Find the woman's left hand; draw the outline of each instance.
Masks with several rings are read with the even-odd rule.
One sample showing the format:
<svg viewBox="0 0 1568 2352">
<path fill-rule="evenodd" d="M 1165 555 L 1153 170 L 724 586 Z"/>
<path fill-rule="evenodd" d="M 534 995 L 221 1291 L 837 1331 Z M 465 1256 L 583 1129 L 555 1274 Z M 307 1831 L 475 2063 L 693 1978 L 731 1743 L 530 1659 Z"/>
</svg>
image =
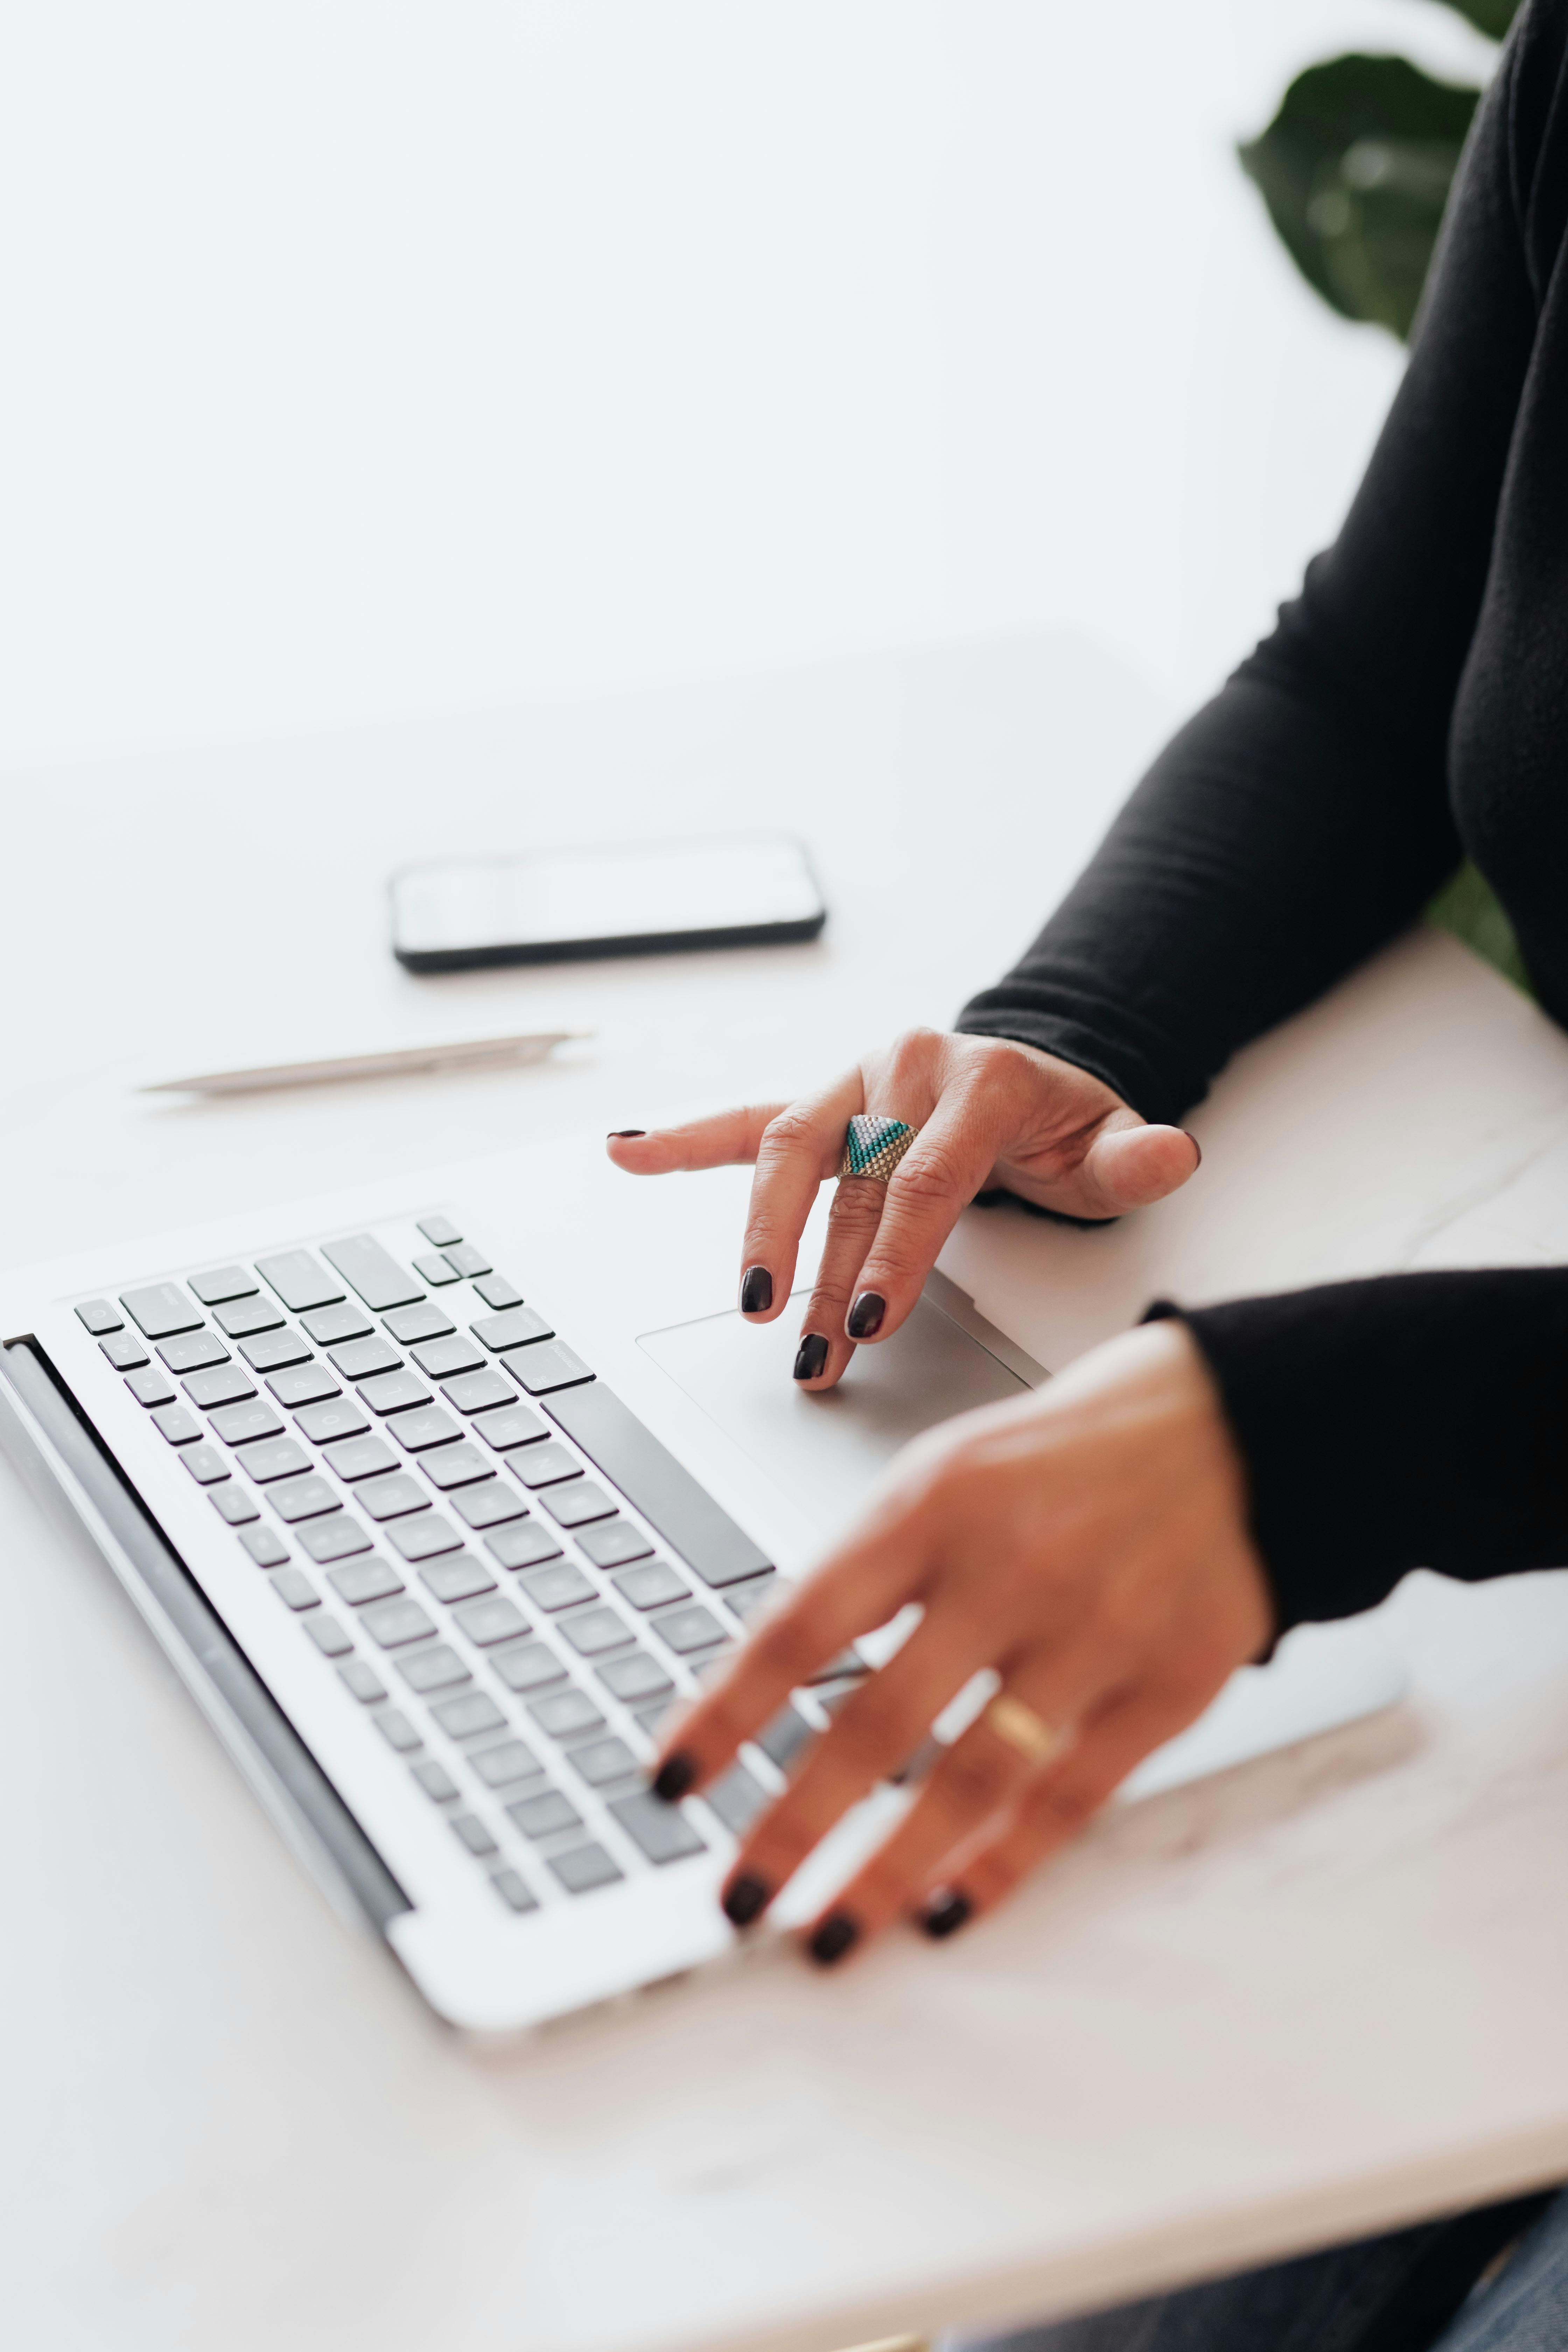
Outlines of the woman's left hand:
<svg viewBox="0 0 1568 2352">
<path fill-rule="evenodd" d="M 805 1756 L 790 1786 L 747 1834 L 723 1888 L 724 1909 L 739 1926 L 756 1918 L 837 1821 L 912 1756 L 934 1721 L 979 1669 L 994 1669 L 1012 1709 L 993 1702 L 943 1754 L 901 1822 L 806 1935 L 808 1950 L 825 1963 L 910 1913 L 937 1935 L 993 1906 L 1087 1822 L 1139 1760 L 1197 1717 L 1234 1669 L 1266 1647 L 1273 1622 L 1272 1600 L 1247 1528 L 1243 1471 L 1213 1381 L 1184 1325 L 1166 1320 L 1101 1346 L 1037 1394 L 961 1418 L 910 1446 L 855 1532 L 758 1632 L 670 1737 L 655 1784 L 671 1801 L 713 1780 L 806 1679 L 854 1639 L 918 1602 L 922 1618 L 898 1653 L 862 1684 Z"/>
</svg>

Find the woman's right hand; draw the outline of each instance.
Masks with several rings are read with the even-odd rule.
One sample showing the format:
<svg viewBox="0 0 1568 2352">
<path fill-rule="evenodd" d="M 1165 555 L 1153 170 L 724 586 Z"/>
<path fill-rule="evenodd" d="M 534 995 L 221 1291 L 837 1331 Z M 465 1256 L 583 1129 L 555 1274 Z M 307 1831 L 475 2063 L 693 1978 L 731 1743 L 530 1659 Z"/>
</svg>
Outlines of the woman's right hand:
<svg viewBox="0 0 1568 2352">
<path fill-rule="evenodd" d="M 741 1307 L 755 1322 L 774 1320 L 787 1306 L 801 1234 L 821 1183 L 837 1173 L 850 1117 L 861 1112 L 904 1121 L 920 1133 L 889 1182 L 855 1176 L 838 1181 L 816 1286 L 805 1316 L 794 1377 L 804 1385 L 826 1389 L 839 1379 L 858 1344 L 889 1338 L 908 1316 L 960 1212 L 978 1192 L 1002 1187 L 1031 1203 L 1083 1219 L 1107 1219 L 1158 1200 L 1184 1183 L 1200 1163 L 1197 1143 L 1182 1129 L 1149 1125 L 1103 1082 L 1040 1049 L 1008 1041 L 915 1029 L 868 1057 L 824 1091 L 794 1103 L 740 1108 L 672 1129 L 611 1135 L 607 1147 L 617 1166 L 642 1176 L 753 1161 L 756 1168 L 742 1255 Z"/>
</svg>

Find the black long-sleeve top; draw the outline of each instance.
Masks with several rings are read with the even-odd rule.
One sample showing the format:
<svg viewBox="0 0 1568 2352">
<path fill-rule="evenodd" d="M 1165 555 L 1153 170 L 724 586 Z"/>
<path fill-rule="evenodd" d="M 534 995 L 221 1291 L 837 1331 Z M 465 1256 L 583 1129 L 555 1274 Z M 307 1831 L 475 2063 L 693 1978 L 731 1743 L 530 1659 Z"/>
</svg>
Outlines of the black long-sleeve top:
<svg viewBox="0 0 1568 2352">
<path fill-rule="evenodd" d="M 1071 891 L 1014 971 L 967 1006 L 960 1028 L 1026 1041 L 1092 1071 L 1150 1120 L 1177 1119 L 1240 1045 L 1305 1004 L 1406 926 L 1468 853 L 1508 908 L 1542 1006 L 1568 1024 L 1568 0 L 1527 0 L 1478 117 L 1439 244 L 1405 378 L 1346 522 L 1269 636 L 1157 759 Z M 1418 1563 L 1467 1578 L 1568 1562 L 1568 1267 L 1386 1277 L 1194 1311 L 1186 1318 L 1215 1374 L 1247 1468 L 1254 1527 L 1284 1624 L 1366 1607 Z"/>
</svg>

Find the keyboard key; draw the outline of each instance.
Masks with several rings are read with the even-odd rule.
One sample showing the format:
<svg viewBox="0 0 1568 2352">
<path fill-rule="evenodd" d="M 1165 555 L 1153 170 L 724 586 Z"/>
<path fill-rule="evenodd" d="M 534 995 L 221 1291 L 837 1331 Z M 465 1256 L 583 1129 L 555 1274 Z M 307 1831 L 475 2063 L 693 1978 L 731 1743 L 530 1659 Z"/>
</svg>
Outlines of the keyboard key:
<svg viewBox="0 0 1568 2352">
<path fill-rule="evenodd" d="M 301 1523 L 296 1530 L 298 1541 L 312 1559 L 321 1564 L 366 1552 L 371 1549 L 372 1538 L 347 1512 L 338 1512 L 324 1517 Z"/>
<path fill-rule="evenodd" d="M 518 1307 L 478 1319 L 470 1327 L 476 1339 L 493 1354 L 512 1349 L 521 1346 L 550 1339 L 552 1336 L 552 1328 L 536 1310 L 526 1307 Z"/>
<path fill-rule="evenodd" d="M 563 1547 L 552 1532 L 531 1518 L 521 1524 L 499 1528 L 485 1536 L 485 1545 L 503 1568 L 515 1570 L 561 1557 Z"/>
<path fill-rule="evenodd" d="M 168 1443 L 176 1446 L 193 1444 L 204 1434 L 201 1425 L 185 1407 L 175 1402 L 152 1411 L 150 1418 Z"/>
<path fill-rule="evenodd" d="M 174 1339 L 159 1345 L 157 1352 L 171 1371 L 183 1375 L 207 1366 L 230 1364 L 229 1349 L 215 1333 L 203 1330 Z M 253 1392 L 247 1389 L 238 1393 Z"/>
<path fill-rule="evenodd" d="M 515 1649 L 498 1653 L 491 1662 L 497 1675 L 513 1692 L 523 1693 L 565 1679 L 565 1669 L 553 1652 L 542 1643 L 532 1643 Z"/>
<path fill-rule="evenodd" d="M 329 1360 L 342 1378 L 356 1383 L 375 1374 L 400 1369 L 403 1360 L 385 1340 L 374 1335 L 331 1349 Z"/>
<path fill-rule="evenodd" d="M 662 1641 L 679 1656 L 687 1656 L 712 1647 L 730 1639 L 729 1632 L 707 1608 L 694 1603 L 649 1621 Z"/>
<path fill-rule="evenodd" d="M 122 1330 L 124 1327 L 122 1315 L 105 1299 L 97 1299 L 76 1307 L 75 1312 L 88 1331 L 95 1337 Z"/>
<path fill-rule="evenodd" d="M 526 1516 L 526 1507 L 521 1498 L 493 1475 L 483 1484 L 468 1486 L 454 1493 L 451 1503 L 469 1528 L 480 1531 Z"/>
<path fill-rule="evenodd" d="M 374 1327 L 364 1309 L 356 1304 L 345 1302 L 328 1306 L 301 1315 L 300 1319 L 306 1333 L 318 1347 L 330 1348 L 371 1334 Z"/>
<path fill-rule="evenodd" d="M 633 1639 L 631 1629 L 613 1609 L 601 1605 L 557 1621 L 570 1643 L 582 1656 L 595 1657 L 630 1643 Z"/>
<path fill-rule="evenodd" d="M 661 1866 L 707 1850 L 706 1843 L 679 1808 L 666 1804 L 645 1790 L 610 1801 L 606 1809 L 651 1864 Z"/>
<path fill-rule="evenodd" d="M 416 1343 L 437 1340 L 454 1332 L 455 1328 L 450 1317 L 437 1305 L 426 1299 L 415 1305 L 392 1311 L 383 1318 L 386 1328 L 400 1345 L 412 1348 Z"/>
<path fill-rule="evenodd" d="M 495 1853 L 498 1850 L 495 1840 L 484 1823 L 471 1814 L 464 1814 L 452 1819 L 450 1827 L 470 1853 L 481 1857 Z"/>
<path fill-rule="evenodd" d="M 303 1612 L 320 1607 L 319 1596 L 310 1580 L 299 1567 L 285 1565 L 274 1571 L 270 1580 L 274 1591 L 289 1609 L 295 1612 Z"/>
<path fill-rule="evenodd" d="M 512 1404 L 502 1410 L 482 1412 L 479 1416 L 476 1433 L 495 1451 L 502 1452 L 534 1444 L 547 1435 L 546 1426 L 532 1412 L 520 1404 Z M 495 1379 L 493 1373 L 475 1377 Z"/>
<path fill-rule="evenodd" d="M 389 1650 L 403 1647 L 434 1633 L 437 1626 L 425 1610 L 412 1597 L 405 1596 L 373 1603 L 363 1608 L 358 1620 L 379 1647 Z"/>
<path fill-rule="evenodd" d="M 505 1806 L 506 1812 L 526 1837 L 535 1840 L 583 1826 L 581 1817 L 563 1794 L 552 1788 L 516 1801 Z"/>
<path fill-rule="evenodd" d="M 574 1686 L 529 1703 L 528 1715 L 557 1742 L 605 1729 L 605 1718 L 588 1694 Z"/>
<path fill-rule="evenodd" d="M 415 1362 L 432 1380 L 444 1380 L 469 1371 L 482 1365 L 485 1359 L 470 1339 L 455 1336 L 433 1338 L 411 1350 Z"/>
<path fill-rule="evenodd" d="M 432 1706 L 431 1712 L 447 1735 L 455 1739 L 462 1739 L 505 1727 L 505 1718 L 491 1698 L 483 1692 L 475 1690 Z"/>
<path fill-rule="evenodd" d="M 385 1415 L 429 1403 L 429 1391 L 413 1373 L 403 1370 L 384 1373 L 358 1385 L 358 1394 L 376 1415 Z"/>
<path fill-rule="evenodd" d="M 668 1694 L 674 1686 L 669 1675 L 654 1657 L 639 1650 L 631 1654 L 613 1658 L 597 1669 L 599 1678 L 616 1698 L 628 1705 L 638 1705 Z"/>
<path fill-rule="evenodd" d="M 230 1265 L 189 1278 L 189 1287 L 205 1305 L 212 1306 L 252 1296 L 258 1291 L 258 1282 L 248 1269 L 237 1265 Z"/>
<path fill-rule="evenodd" d="M 391 1308 L 417 1302 L 421 1296 L 420 1289 L 372 1235 L 363 1234 L 327 1245 L 321 1254 L 374 1313 L 383 1314 Z"/>
<path fill-rule="evenodd" d="M 489 1261 L 475 1244 L 464 1241 L 443 1246 L 443 1253 L 461 1277 L 476 1277 L 489 1275 L 492 1270 Z"/>
<path fill-rule="evenodd" d="M 754 1736 L 754 1742 L 782 1772 L 787 1771 L 794 1759 L 816 1735 L 812 1727 L 792 1705 L 787 1704 L 761 1733 Z"/>
<path fill-rule="evenodd" d="M 267 1381 L 268 1388 L 282 1405 L 289 1409 L 341 1394 L 340 1384 L 326 1367 L 319 1362 L 309 1361 L 275 1372 Z"/>
<path fill-rule="evenodd" d="M 310 1251 L 300 1248 L 279 1253 L 256 1261 L 258 1272 L 292 1312 L 302 1313 L 341 1301 L 344 1294 L 342 1281 L 331 1278 Z"/>
<path fill-rule="evenodd" d="M 201 1311 L 177 1284 L 163 1282 L 121 1295 L 120 1303 L 147 1339 L 154 1340 L 201 1328 L 203 1321 Z"/>
<path fill-rule="evenodd" d="M 367 1664 L 358 1660 L 352 1660 L 338 1668 L 341 1678 L 353 1697 L 363 1704 L 374 1704 L 386 1697 L 385 1689 Z"/>
<path fill-rule="evenodd" d="M 523 1304 L 522 1295 L 512 1283 L 503 1276 L 491 1274 L 476 1279 L 473 1286 L 486 1305 L 498 1312 Z"/>
<path fill-rule="evenodd" d="M 583 1476 L 582 1465 L 564 1445 L 553 1442 L 527 1445 L 508 1466 L 515 1476 L 530 1490 Z"/>
<path fill-rule="evenodd" d="M 100 1350 L 113 1368 L 123 1372 L 148 1366 L 150 1360 L 146 1347 L 130 1332 L 123 1332 L 100 1340 Z"/>
<path fill-rule="evenodd" d="M 400 1412 L 390 1425 L 392 1433 L 405 1450 L 416 1453 L 455 1442 L 462 1433 L 460 1425 L 437 1406 L 428 1405 L 418 1410 Z"/>
<path fill-rule="evenodd" d="M 305 1628 L 323 1655 L 334 1659 L 342 1657 L 353 1650 L 352 1641 L 336 1620 L 323 1613 L 317 1613 L 302 1619 Z"/>
<path fill-rule="evenodd" d="M 465 1412 L 489 1416 L 494 1408 L 512 1404 L 515 1391 L 492 1366 L 444 1381 L 442 1385 L 444 1393 L 454 1407 Z M 542 1423 L 538 1434 L 545 1433 Z"/>
<path fill-rule="evenodd" d="M 126 1386 L 139 1403 L 147 1408 L 174 1402 L 175 1392 L 166 1375 L 157 1367 L 150 1367 L 126 1374 Z"/>
<path fill-rule="evenodd" d="M 457 1608 L 453 1615 L 463 1634 L 478 1647 L 488 1648 L 529 1632 L 528 1622 L 509 1598 L 500 1595 L 473 1601 Z"/>
<path fill-rule="evenodd" d="M 417 1256 L 413 1261 L 415 1272 L 424 1283 L 432 1288 L 457 1282 L 458 1276 L 445 1256 L 435 1253 Z"/>
<path fill-rule="evenodd" d="M 734 1837 L 742 1839 L 772 1800 L 742 1763 L 736 1761 L 720 1780 L 703 1792 L 703 1800 Z"/>
<path fill-rule="evenodd" d="M 413 1775 L 434 1802 L 444 1803 L 456 1800 L 459 1793 L 458 1785 L 442 1764 L 433 1759 L 426 1759 L 412 1767 Z"/>
<path fill-rule="evenodd" d="M 259 1525 L 242 1528 L 239 1538 L 254 1561 L 262 1568 L 270 1568 L 283 1564 L 289 1557 L 288 1547 L 272 1528 Z"/>
<path fill-rule="evenodd" d="M 626 1518 L 618 1517 L 602 1524 L 584 1528 L 577 1538 L 582 1549 L 596 1567 L 609 1569 L 648 1557 L 654 1548 L 645 1536 Z M 667 1575 L 672 1573 L 661 1563 L 658 1563 Z M 652 1602 L 643 1601 L 638 1606 L 652 1606 Z"/>
<path fill-rule="evenodd" d="M 668 1721 L 677 1702 L 675 1696 L 667 1696 L 664 1700 L 657 1702 L 646 1708 L 636 1711 L 636 1719 L 639 1727 L 649 1740 L 657 1743 L 662 1738 L 662 1727 Z"/>
<path fill-rule="evenodd" d="M 400 1471 L 369 1480 L 357 1490 L 356 1499 L 363 1509 L 378 1523 L 413 1513 L 430 1509 L 430 1496 L 406 1473 Z"/>
<path fill-rule="evenodd" d="M 500 1788 L 536 1775 L 542 1769 L 536 1758 L 522 1741 L 513 1738 L 495 1747 L 470 1754 L 469 1760 L 472 1769 L 484 1784 L 490 1788 Z"/>
<path fill-rule="evenodd" d="M 612 1780 L 623 1780 L 642 1769 L 625 1740 L 619 1740 L 612 1735 L 605 1740 L 592 1740 L 584 1748 L 571 1748 L 572 1768 L 588 1781 L 588 1788 L 608 1788 Z"/>
<path fill-rule="evenodd" d="M 311 1353 L 303 1339 L 289 1329 L 258 1336 L 241 1341 L 240 1353 L 256 1370 L 265 1373 L 274 1371 L 283 1367 L 308 1361 Z"/>
<path fill-rule="evenodd" d="M 216 1307 L 213 1318 L 224 1333 L 232 1338 L 241 1338 L 258 1332 L 277 1329 L 283 1324 L 284 1318 L 280 1309 L 272 1302 L 258 1296 Z"/>
<path fill-rule="evenodd" d="M 539 1909 L 538 1902 L 518 1873 L 514 1869 L 505 1868 L 493 1874 L 490 1882 L 501 1898 L 514 1913 L 523 1915 Z"/>
<path fill-rule="evenodd" d="M 396 1708 L 388 1708 L 373 1717 L 377 1728 L 391 1746 L 399 1752 L 405 1753 L 417 1749 L 423 1743 L 419 1732 L 405 1715 Z"/>
<path fill-rule="evenodd" d="M 563 1559 L 524 1575 L 521 1581 L 529 1600 L 543 1612 L 551 1613 L 596 1598 L 595 1588 L 575 1564 Z"/>
<path fill-rule="evenodd" d="M 495 1590 L 495 1580 L 474 1555 L 465 1552 L 451 1559 L 438 1559 L 419 1570 L 420 1580 L 438 1601 L 450 1604 Z"/>
<path fill-rule="evenodd" d="M 405 1560 L 415 1563 L 461 1549 L 462 1537 L 447 1519 L 427 1511 L 416 1517 L 393 1521 L 386 1530 L 394 1546 Z"/>
<path fill-rule="evenodd" d="M 749 1622 L 758 1610 L 788 1588 L 772 1570 L 766 1575 L 723 1588 L 723 1599 L 727 1607 L 742 1621 Z"/>
<path fill-rule="evenodd" d="M 597 1381 L 554 1397 L 549 1409 L 566 1433 L 708 1585 L 721 1588 L 759 1573 L 772 1565 L 757 1547 L 611 1390 Z M 526 1366 L 526 1356 L 510 1360 L 512 1368 Z"/>
<path fill-rule="evenodd" d="M 548 1342 L 513 1354 L 506 1358 L 507 1369 L 530 1395 L 550 1394 L 577 1383 L 592 1381 L 595 1375 L 570 1349 L 558 1342 Z"/>
<path fill-rule="evenodd" d="M 363 1433 L 369 1426 L 366 1413 L 355 1400 L 340 1397 L 328 1402 L 312 1404 L 294 1413 L 297 1424 L 306 1437 L 319 1444 Z"/>
<path fill-rule="evenodd" d="M 468 1669 L 450 1648 L 442 1643 L 413 1651 L 408 1656 L 398 1661 L 398 1671 L 411 1687 L 421 1693 L 456 1686 L 472 1680 Z"/>
<path fill-rule="evenodd" d="M 426 1477 L 439 1489 L 444 1491 L 494 1477 L 494 1467 L 471 1444 L 460 1443 L 426 1452 L 421 1458 L 419 1467 Z"/>
<path fill-rule="evenodd" d="M 574 1482 L 549 1488 L 540 1496 L 544 1507 L 558 1523 L 569 1528 L 574 1528 L 588 1522 L 616 1516 L 616 1503 L 595 1484 L 584 1478 Z"/>
<path fill-rule="evenodd" d="M 229 1477 L 229 1465 L 216 1448 L 209 1444 L 203 1443 L 185 1446 L 177 1455 L 189 1474 L 201 1486 L 207 1487 Z"/>
<path fill-rule="evenodd" d="M 247 1373 L 231 1362 L 226 1362 L 215 1369 L 195 1372 L 182 1381 L 184 1389 L 195 1403 L 207 1410 L 231 1402 L 255 1397 L 257 1393 L 255 1384 Z"/>
<path fill-rule="evenodd" d="M 458 1243 L 462 1237 L 458 1229 L 449 1217 L 444 1214 L 435 1213 L 418 1221 L 417 1229 L 434 1249 L 444 1249 L 449 1244 Z"/>
<path fill-rule="evenodd" d="M 246 1490 L 232 1479 L 208 1488 L 208 1497 L 222 1517 L 230 1525 L 241 1525 L 258 1520 L 259 1513 L 258 1506 Z"/>
<path fill-rule="evenodd" d="M 637 1610 L 649 1610 L 689 1596 L 689 1589 L 666 1562 L 656 1560 L 613 1579 L 617 1591 Z"/>
<path fill-rule="evenodd" d="M 348 1564 L 329 1570 L 328 1580 L 342 1600 L 351 1607 L 359 1608 L 366 1603 L 401 1593 L 405 1589 L 402 1580 L 389 1564 L 378 1558 L 356 1559 Z"/>
<path fill-rule="evenodd" d="M 283 1428 L 282 1421 L 270 1403 L 260 1398 L 219 1407 L 211 1413 L 213 1430 L 225 1444 L 234 1446 L 280 1434 Z"/>
<path fill-rule="evenodd" d="M 580 1894 L 622 1879 L 624 1874 L 602 1846 L 595 1843 L 549 1857 L 549 1867 L 571 1894 Z"/>
<path fill-rule="evenodd" d="M 376 1476 L 396 1468 L 396 1458 L 378 1436 L 362 1434 L 330 1444 L 324 1451 L 323 1459 L 335 1475 L 348 1483 Z"/>
<path fill-rule="evenodd" d="M 270 1505 L 287 1523 L 291 1524 L 340 1509 L 339 1496 L 328 1481 L 319 1474 L 311 1474 L 273 1486 L 268 1496 Z"/>
<path fill-rule="evenodd" d="M 282 1478 L 294 1478 L 311 1468 L 310 1457 L 293 1438 L 284 1437 L 247 1445 L 237 1456 L 247 1475 L 257 1484 L 268 1484 Z"/>
</svg>

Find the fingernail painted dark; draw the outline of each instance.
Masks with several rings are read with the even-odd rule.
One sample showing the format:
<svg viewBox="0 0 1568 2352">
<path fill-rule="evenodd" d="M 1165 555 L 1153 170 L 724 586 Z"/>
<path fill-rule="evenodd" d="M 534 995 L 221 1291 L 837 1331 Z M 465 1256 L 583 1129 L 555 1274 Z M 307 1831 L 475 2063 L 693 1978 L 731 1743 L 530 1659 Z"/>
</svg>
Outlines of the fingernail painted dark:
<svg viewBox="0 0 1568 2352">
<path fill-rule="evenodd" d="M 767 1267 L 758 1265 L 747 1268 L 742 1276 L 740 1292 L 740 1306 L 742 1313 L 752 1314 L 767 1311 L 773 1302 L 773 1278 Z"/>
<path fill-rule="evenodd" d="M 798 1381 L 813 1379 L 820 1375 L 826 1364 L 829 1344 L 825 1337 L 816 1334 L 807 1334 L 801 1339 L 794 1367 L 793 1377 Z"/>
<path fill-rule="evenodd" d="M 659 1769 L 652 1783 L 653 1794 L 667 1803 L 674 1803 L 686 1795 L 695 1783 L 697 1773 L 695 1762 L 689 1756 L 679 1752 L 667 1759 Z"/>
<path fill-rule="evenodd" d="M 846 1954 L 858 1938 L 860 1930 L 858 1923 L 847 1914 L 837 1912 L 826 1916 L 811 1937 L 807 1948 L 811 1958 L 820 1966 L 832 1966 Z"/>
<path fill-rule="evenodd" d="M 1203 1158 L 1202 1148 L 1197 1139 L 1187 1130 L 1182 1130 L 1194 1144 L 1197 1156 L 1196 1166 L 1201 1166 Z"/>
<path fill-rule="evenodd" d="M 919 1921 L 923 1932 L 931 1937 L 940 1939 L 950 1936 L 962 1927 L 972 1915 L 973 1906 L 968 1897 L 959 1891 L 949 1889 L 936 1895 L 926 1907 Z"/>
<path fill-rule="evenodd" d="M 647 1130 L 637 1129 L 609 1130 L 609 1139 L 633 1139 L 641 1138 L 646 1135 Z"/>
<path fill-rule="evenodd" d="M 770 1900 L 771 1890 L 765 1882 L 753 1874 L 742 1874 L 726 1889 L 721 1898 L 721 1906 L 727 1917 L 738 1927 L 747 1927 L 755 1920 Z"/>
<path fill-rule="evenodd" d="M 880 1328 L 886 1311 L 886 1300 L 879 1295 L 869 1291 L 861 1294 L 854 1302 L 847 1320 L 847 1336 L 858 1340 L 874 1336 Z"/>
</svg>

